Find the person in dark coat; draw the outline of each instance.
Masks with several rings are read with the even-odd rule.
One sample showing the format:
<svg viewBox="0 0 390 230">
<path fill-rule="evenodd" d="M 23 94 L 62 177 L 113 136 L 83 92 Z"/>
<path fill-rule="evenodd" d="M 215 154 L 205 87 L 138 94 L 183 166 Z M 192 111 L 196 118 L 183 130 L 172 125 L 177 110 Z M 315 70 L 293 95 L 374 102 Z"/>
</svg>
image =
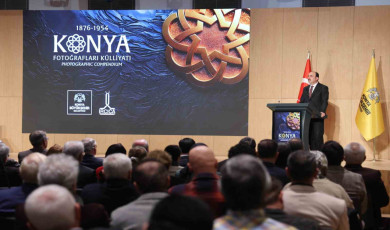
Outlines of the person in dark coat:
<svg viewBox="0 0 390 230">
<path fill-rule="evenodd" d="M 350 171 L 360 174 L 363 178 L 366 187 L 368 200 L 367 211 L 363 218 L 366 224 L 365 229 L 378 229 L 381 225 L 382 220 L 381 216 L 381 212 L 380 208 L 388 205 L 389 201 L 389 197 L 381 177 L 381 172 L 378 170 L 362 167 L 362 164 L 366 158 L 365 152 L 365 148 L 361 144 L 353 142 L 344 147 L 344 155 L 346 163 L 345 168 Z"/>
<path fill-rule="evenodd" d="M 18 153 L 18 158 L 19 164 L 22 162 L 23 158 L 30 154 L 34 152 L 38 152 L 46 155 L 47 154 L 47 150 L 46 150 L 48 143 L 48 138 L 45 131 L 41 130 L 37 130 L 31 133 L 30 132 L 29 138 L 30 142 L 33 147 L 34 148 L 24 151 Z"/>
</svg>

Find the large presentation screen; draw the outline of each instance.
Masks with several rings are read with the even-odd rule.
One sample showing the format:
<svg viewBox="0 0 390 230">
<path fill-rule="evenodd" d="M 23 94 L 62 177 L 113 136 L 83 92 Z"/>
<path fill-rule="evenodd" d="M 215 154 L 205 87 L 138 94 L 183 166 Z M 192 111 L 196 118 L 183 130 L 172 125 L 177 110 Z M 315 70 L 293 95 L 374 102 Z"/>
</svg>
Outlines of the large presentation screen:
<svg viewBox="0 0 390 230">
<path fill-rule="evenodd" d="M 52 133 L 85 133 L 187 135 L 227 135 L 242 136 L 248 133 L 248 106 L 250 9 L 214 9 L 212 10 L 135 10 L 103 11 L 24 11 L 23 47 L 23 133 L 39 129 Z"/>
</svg>

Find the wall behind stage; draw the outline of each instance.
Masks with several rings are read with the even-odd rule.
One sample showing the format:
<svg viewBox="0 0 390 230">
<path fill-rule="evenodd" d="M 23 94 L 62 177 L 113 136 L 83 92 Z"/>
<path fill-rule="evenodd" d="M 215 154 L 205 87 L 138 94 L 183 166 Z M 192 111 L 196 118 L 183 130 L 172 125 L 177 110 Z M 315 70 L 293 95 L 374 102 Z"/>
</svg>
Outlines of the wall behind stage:
<svg viewBox="0 0 390 230">
<path fill-rule="evenodd" d="M 339 141 L 344 145 L 352 141 L 363 142 L 368 151 L 368 159 L 372 157 L 372 143 L 367 144 L 359 134 L 354 121 L 358 103 L 370 62 L 372 48 L 376 48 L 376 62 L 386 127 L 386 131 L 378 139 L 377 150 L 381 159 L 390 159 L 389 130 L 389 116 L 390 78 L 385 76 L 390 76 L 390 6 L 359 7 L 311 8 L 277 9 L 252 9 L 251 14 L 252 25 L 251 34 L 249 100 L 249 135 L 258 140 L 271 137 L 271 111 L 266 107 L 266 103 L 295 102 L 304 70 L 307 48 L 312 52 L 312 69 L 320 72 L 320 81 L 329 86 L 330 96 L 328 111 L 329 117 L 325 122 L 326 128 L 325 138 Z M 11 152 L 15 153 L 30 148 L 27 134 L 22 134 L 22 102 L 23 20 L 21 11 L 0 11 L 0 139 L 11 147 Z M 177 143 L 183 136 L 177 135 L 166 136 L 156 135 L 131 135 L 49 134 L 49 146 L 55 143 L 62 144 L 69 140 L 79 140 L 88 136 L 95 138 L 98 143 L 98 152 L 102 155 L 110 144 L 120 142 L 128 149 L 132 141 L 139 138 L 149 139 L 151 149 L 162 148 L 169 144 Z M 196 141 L 203 142 L 213 148 L 218 158 L 226 157 L 228 148 L 236 143 L 242 137 L 208 136 L 193 136 Z"/>
</svg>

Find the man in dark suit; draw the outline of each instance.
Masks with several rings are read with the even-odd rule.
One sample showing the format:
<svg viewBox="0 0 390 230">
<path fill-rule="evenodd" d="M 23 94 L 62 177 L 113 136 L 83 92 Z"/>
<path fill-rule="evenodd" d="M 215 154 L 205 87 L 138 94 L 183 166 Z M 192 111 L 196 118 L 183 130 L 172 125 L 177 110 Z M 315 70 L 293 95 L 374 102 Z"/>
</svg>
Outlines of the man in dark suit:
<svg viewBox="0 0 390 230">
<path fill-rule="evenodd" d="M 381 224 L 381 212 L 380 208 L 386 206 L 389 202 L 389 197 L 387 193 L 386 189 L 382 180 L 380 171 L 368 168 L 362 167 L 362 164 L 366 158 L 365 153 L 365 148 L 357 142 L 353 142 L 344 147 L 344 155 L 346 163 L 345 168 L 350 171 L 360 174 L 362 176 L 366 187 L 368 200 L 367 211 L 363 217 L 366 224 L 365 229 L 378 229 Z"/>
<path fill-rule="evenodd" d="M 91 138 L 86 138 L 82 140 L 82 142 L 84 145 L 84 152 L 85 154 L 82 161 L 81 160 L 81 165 L 91 168 L 95 170 L 103 165 L 103 159 L 99 158 L 98 158 L 95 156 L 97 152 L 97 144 L 95 140 Z"/>
<path fill-rule="evenodd" d="M 77 179 L 77 187 L 82 189 L 85 185 L 96 182 L 95 170 L 92 169 L 88 167 L 81 165 L 80 163 L 83 159 L 84 147 L 83 143 L 80 141 L 69 141 L 65 143 L 63 151 L 66 155 L 72 156 L 73 158 L 79 162 L 79 167 L 79 171 Z"/>
<path fill-rule="evenodd" d="M 268 139 L 263 139 L 265 140 L 261 140 L 258 144 L 258 154 L 261 160 L 263 161 L 264 165 L 267 169 L 269 174 L 273 177 L 279 180 L 283 185 L 283 186 L 287 184 L 289 180 L 286 174 L 286 171 L 280 168 L 275 165 L 276 159 L 277 159 L 279 154 L 277 150 L 278 146 L 278 145 L 274 140 Z"/>
<path fill-rule="evenodd" d="M 300 103 L 309 103 L 309 107 L 313 110 L 312 117 L 310 124 L 309 133 L 309 141 L 311 150 L 320 150 L 324 142 L 323 138 L 324 132 L 324 119 L 327 118 L 326 111 L 328 104 L 329 92 L 327 86 L 319 83 L 319 74 L 316 72 L 310 72 L 308 76 L 308 81 L 310 85 L 306 86 L 303 91 Z"/>
<path fill-rule="evenodd" d="M 37 130 L 31 133 L 30 132 L 29 138 L 31 145 L 32 143 L 33 148 L 25 151 L 21 152 L 18 153 L 18 159 L 19 163 L 21 163 L 24 157 L 34 152 L 38 152 L 44 154 L 45 156 L 47 152 L 46 147 L 47 149 L 48 139 L 46 135 L 46 132 L 41 130 Z"/>
</svg>

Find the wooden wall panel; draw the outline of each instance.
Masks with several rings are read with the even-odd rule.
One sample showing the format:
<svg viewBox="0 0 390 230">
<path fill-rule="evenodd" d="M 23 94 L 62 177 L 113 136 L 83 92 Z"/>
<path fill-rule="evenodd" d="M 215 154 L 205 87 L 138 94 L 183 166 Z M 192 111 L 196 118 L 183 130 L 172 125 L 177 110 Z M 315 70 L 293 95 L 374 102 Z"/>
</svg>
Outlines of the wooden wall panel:
<svg viewBox="0 0 390 230">
<path fill-rule="evenodd" d="M 251 47 L 250 54 L 250 77 L 249 98 L 281 98 L 281 88 L 280 88 L 282 81 L 282 55 L 283 21 L 283 9 L 261 9 L 255 11 L 252 15 L 251 37 L 250 46 Z"/>
<path fill-rule="evenodd" d="M 317 66 L 317 44 L 318 14 L 318 8 L 300 8 L 298 9 L 285 9 L 284 12 L 283 37 L 283 51 L 282 82 L 281 86 L 282 94 L 282 98 L 294 98 L 298 96 L 300 86 L 302 79 L 302 75 L 304 71 L 307 55 L 307 49 L 310 49 L 312 56 L 311 62 L 313 71 Z"/>
<path fill-rule="evenodd" d="M 0 96 L 22 96 L 22 75 L 23 47 L 22 45 L 23 33 L 22 27 L 23 29 L 22 21 L 23 23 L 22 11 L 2 11 L 0 14 L 0 83 Z"/>
<path fill-rule="evenodd" d="M 0 139 L 9 146 L 11 152 L 19 152 L 22 145 L 22 135 L 21 131 L 22 129 L 21 125 L 22 113 L 22 99 L 19 97 L 0 97 L 0 108 L 2 108 L 0 114 Z"/>
<path fill-rule="evenodd" d="M 324 141 L 330 140 L 334 140 L 340 142 L 340 144 L 344 145 L 349 143 L 351 139 L 351 123 L 350 119 L 344 119 L 351 116 L 351 100 L 334 99 L 330 99 L 329 102 L 327 111 L 328 117 L 325 121 L 325 130 Z"/>
<path fill-rule="evenodd" d="M 352 71 L 353 31 L 353 22 L 354 8 L 348 7 L 335 7 L 331 8 L 319 8 L 318 31 L 318 48 L 317 71 L 320 75 L 320 81 L 329 87 L 330 98 L 339 99 L 349 99 L 351 95 Z"/>
<path fill-rule="evenodd" d="M 269 103 L 277 103 L 280 101 L 277 99 L 250 99 L 249 102 L 249 136 L 255 139 L 257 143 L 260 139 L 268 139 L 272 137 L 272 112 L 266 105 Z"/>
</svg>

